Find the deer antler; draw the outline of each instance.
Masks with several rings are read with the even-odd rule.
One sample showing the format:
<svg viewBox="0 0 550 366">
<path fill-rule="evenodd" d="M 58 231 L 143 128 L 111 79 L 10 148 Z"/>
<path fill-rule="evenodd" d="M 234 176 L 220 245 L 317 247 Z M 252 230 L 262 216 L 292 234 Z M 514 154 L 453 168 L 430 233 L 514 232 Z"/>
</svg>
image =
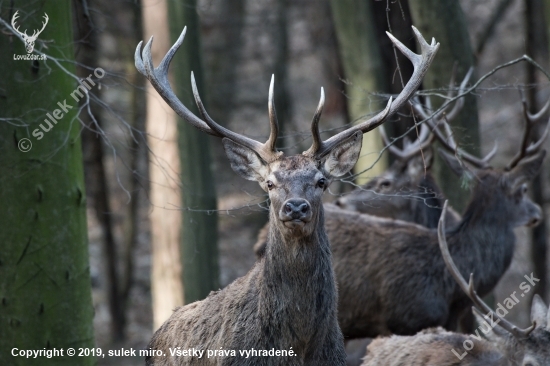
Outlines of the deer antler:
<svg viewBox="0 0 550 366">
<path fill-rule="evenodd" d="M 473 273 L 470 274 L 469 284 L 465 281 L 455 264 L 449 251 L 445 233 L 445 214 L 447 209 L 448 201 L 447 199 L 444 204 L 438 226 L 438 239 L 441 252 L 447 268 L 460 287 L 468 296 L 473 302 L 477 308 L 486 313 L 492 313 L 499 321 L 500 326 L 517 338 L 526 338 L 536 325 L 534 321 L 530 327 L 523 329 L 519 328 L 498 315 L 479 297 L 474 287 L 474 282 Z"/>
<path fill-rule="evenodd" d="M 399 95 L 394 100 L 390 98 L 384 110 L 366 121 L 347 129 L 324 141 L 321 140 L 318 128 L 318 121 L 312 122 L 312 128 L 313 142 L 311 147 L 302 154 L 320 159 L 327 155 L 338 143 L 349 138 L 355 133 L 360 132 L 365 133 L 372 130 L 380 125 L 391 115 L 404 105 L 418 88 L 432 61 L 439 47 L 439 43 L 435 43 L 433 38 L 431 44 L 428 44 L 419 31 L 413 26 L 413 31 L 421 49 L 420 55 L 414 53 L 387 31 L 387 34 L 396 47 L 412 62 L 414 69 L 413 75 Z"/>
<path fill-rule="evenodd" d="M 456 101 L 452 109 L 447 113 L 448 106 L 437 113 L 432 115 L 427 111 L 433 111 L 431 100 L 428 95 L 426 98 L 426 110 L 421 104 L 418 99 L 414 99 L 413 107 L 414 111 L 424 120 L 429 124 L 435 136 L 444 148 L 454 154 L 458 154 L 462 159 L 479 168 L 484 168 L 488 166 L 490 161 L 495 155 L 498 149 L 498 145 L 496 142 L 492 150 L 483 158 L 478 158 L 462 150 L 454 140 L 453 133 L 447 121 L 452 121 L 460 112 L 464 105 L 464 99 L 460 98 Z M 463 93 L 470 78 L 473 72 L 473 68 L 470 68 L 460 85 L 457 96 Z M 447 97 L 450 100 L 453 96 L 454 74 L 451 80 Z M 445 134 L 438 129 L 440 125 L 445 129 Z"/>
<path fill-rule="evenodd" d="M 20 32 L 18 26 L 16 26 L 15 22 L 18 17 L 19 19 L 19 15 L 17 10 L 13 15 L 11 23 L 13 29 L 22 36 L 24 36 L 28 37 L 27 33 L 26 35 L 26 29 L 24 33 Z"/>
<path fill-rule="evenodd" d="M 404 143 L 403 149 L 400 149 L 392 143 L 389 139 L 386 133 L 384 125 L 381 125 L 379 129 L 380 133 L 385 145 L 391 153 L 401 160 L 407 160 L 411 157 L 430 146 L 434 139 L 434 135 L 430 133 L 428 126 L 425 124 L 421 124 L 418 138 L 414 142 L 406 144 Z"/>
<path fill-rule="evenodd" d="M 48 23 L 49 19 L 48 15 L 45 12 L 44 17 L 45 21 L 41 24 L 43 24 L 42 29 L 38 30 L 40 31 L 34 30 L 33 35 L 28 38 L 30 38 L 34 40 L 40 35 L 45 28 Z"/>
<path fill-rule="evenodd" d="M 534 114 L 529 113 L 527 102 L 523 93 L 521 93 L 522 97 L 522 107 L 525 125 L 521 146 L 519 152 L 513 157 L 511 162 L 506 166 L 505 170 L 511 170 L 524 158 L 533 155 L 538 152 L 542 144 L 548 135 L 549 131 L 550 121 L 547 121 L 545 129 L 541 137 L 537 141 L 530 143 L 530 138 L 531 132 L 535 126 L 547 112 L 550 106 L 550 99 L 540 111 Z"/>
<path fill-rule="evenodd" d="M 225 137 L 253 150 L 265 161 L 269 163 L 279 158 L 283 153 L 277 151 L 275 147 L 278 131 L 278 127 L 275 109 L 273 102 L 273 92 L 274 78 L 272 77 L 270 86 L 269 97 L 269 114 L 271 130 L 269 138 L 266 143 L 262 143 L 229 130 L 221 126 L 210 117 L 206 111 L 199 96 L 193 73 L 191 74 L 191 78 L 194 97 L 198 108 L 203 119 L 199 118 L 188 109 L 177 97 L 173 91 L 168 80 L 168 69 L 171 61 L 174 55 L 182 43 L 186 33 L 186 26 L 177 41 L 170 49 L 157 68 L 154 68 L 151 53 L 151 49 L 153 37 L 149 40 L 141 52 L 142 41 L 138 44 L 135 54 L 135 63 L 136 67 L 140 73 L 147 77 L 153 86 L 170 107 L 183 119 L 201 131 L 217 137 Z"/>
</svg>

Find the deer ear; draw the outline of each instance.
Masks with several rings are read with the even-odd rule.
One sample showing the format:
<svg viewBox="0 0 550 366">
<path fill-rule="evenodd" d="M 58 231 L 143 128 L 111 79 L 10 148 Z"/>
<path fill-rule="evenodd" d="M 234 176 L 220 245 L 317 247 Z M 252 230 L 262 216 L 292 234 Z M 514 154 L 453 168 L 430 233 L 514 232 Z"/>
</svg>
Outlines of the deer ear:
<svg viewBox="0 0 550 366">
<path fill-rule="evenodd" d="M 509 172 L 509 176 L 514 183 L 514 185 L 528 181 L 532 180 L 540 171 L 546 152 L 545 150 L 541 150 L 540 152 L 533 156 L 522 160 L 513 170 Z"/>
<path fill-rule="evenodd" d="M 263 182 L 268 171 L 268 167 L 266 163 L 252 150 L 227 138 L 223 138 L 222 140 L 226 154 L 230 162 L 232 169 L 242 177 L 245 179 L 254 181 Z"/>
<path fill-rule="evenodd" d="M 454 156 L 446 152 L 441 149 L 437 149 L 440 156 L 450 168 L 458 177 L 462 177 L 465 172 L 465 169 L 462 163 Z"/>
<path fill-rule="evenodd" d="M 323 165 L 324 172 L 333 177 L 338 177 L 343 175 L 350 171 L 356 163 L 359 157 L 362 145 L 362 141 L 363 135 L 361 131 L 358 131 L 350 137 L 339 144 L 330 152 Z"/>
</svg>

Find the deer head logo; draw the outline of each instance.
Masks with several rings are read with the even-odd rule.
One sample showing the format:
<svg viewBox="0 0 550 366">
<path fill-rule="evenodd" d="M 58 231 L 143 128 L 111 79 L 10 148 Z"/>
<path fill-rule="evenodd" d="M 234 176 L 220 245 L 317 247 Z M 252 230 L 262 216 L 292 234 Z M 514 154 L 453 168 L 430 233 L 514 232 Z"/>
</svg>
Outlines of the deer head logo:
<svg viewBox="0 0 550 366">
<path fill-rule="evenodd" d="M 45 28 L 47 24 L 49 19 L 46 13 L 44 15 L 44 20 L 42 27 L 43 28 L 39 30 L 35 30 L 31 36 L 27 35 L 26 30 L 24 32 L 20 32 L 18 28 L 15 23 L 16 20 L 19 16 L 17 10 L 12 18 L 11 24 L 14 30 L 21 35 L 25 43 L 25 47 L 28 53 L 33 52 L 36 40 L 40 34 Z"/>
</svg>

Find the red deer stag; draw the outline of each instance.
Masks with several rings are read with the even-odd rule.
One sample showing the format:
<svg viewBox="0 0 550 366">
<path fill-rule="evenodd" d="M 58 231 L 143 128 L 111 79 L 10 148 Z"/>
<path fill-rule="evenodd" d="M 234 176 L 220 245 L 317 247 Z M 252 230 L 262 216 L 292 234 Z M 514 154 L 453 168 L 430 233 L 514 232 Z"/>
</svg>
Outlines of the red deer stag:
<svg viewBox="0 0 550 366">
<path fill-rule="evenodd" d="M 445 218 L 442 214 L 438 230 L 439 245 L 447 268 L 464 293 L 472 300 L 476 307 L 472 308 L 480 326 L 472 335 L 452 333 L 439 328 L 423 331 L 414 336 L 397 336 L 376 339 L 367 348 L 367 353 L 362 366 L 395 366 L 400 365 L 423 366 L 433 365 L 444 366 L 539 366 L 550 365 L 550 311 L 540 297 L 536 294 L 533 300 L 531 312 L 532 325 L 526 329 L 520 329 L 494 312 L 478 295 L 474 289 L 473 272 L 468 284 L 454 262 L 450 253 L 445 234 Z M 524 286 L 522 296 L 531 289 Z M 481 338 L 482 333 L 488 340 Z"/>
<path fill-rule="evenodd" d="M 324 229 L 324 213 L 321 197 L 333 178 L 347 173 L 354 165 L 359 155 L 363 134 L 373 129 L 407 102 L 419 85 L 439 46 L 434 40 L 429 45 L 417 30 L 413 28 L 421 49 L 421 55 L 415 54 L 388 33 L 392 41 L 414 65 L 414 73 L 400 95 L 381 112 L 372 118 L 339 133 L 325 141 L 321 140 L 318 126 L 324 101 L 323 93 L 312 123 L 313 144 L 304 154 L 286 157 L 275 148 L 278 128 L 273 100 L 273 79 L 270 87 L 268 107 L 271 132 L 266 143 L 261 143 L 222 127 L 210 118 L 203 106 L 192 77 L 193 94 L 202 118 L 197 117 L 184 106 L 171 89 L 167 74 L 171 59 L 183 41 L 185 29 L 157 68 L 153 67 L 151 55 L 152 38 L 145 46 L 141 54 L 141 41 L 136 50 L 135 57 L 136 67 L 151 83 L 172 109 L 187 122 L 204 132 L 221 138 L 233 170 L 246 179 L 257 181 L 270 197 L 270 223 L 266 253 L 245 276 L 239 278 L 222 290 L 211 293 L 207 298 L 176 309 L 172 315 L 155 333 L 149 345 L 152 355 L 145 360 L 148 365 L 324 365 L 344 365 L 345 359 L 343 340 L 337 321 L 337 290 L 332 267 L 330 245 Z M 200 356 L 186 354 L 190 350 L 205 352 Z M 268 358 L 269 352 L 277 354 Z"/>
<path fill-rule="evenodd" d="M 333 253 L 333 260 L 339 291 L 338 316 L 340 325 L 345 337 L 356 338 L 391 334 L 410 335 L 428 327 L 442 326 L 454 331 L 458 318 L 471 303 L 447 273 L 437 247 L 436 231 L 398 220 L 383 219 L 350 211 L 330 209 L 326 204 L 326 227 Z M 483 296 L 490 292 L 509 266 L 513 256 L 515 244 L 514 227 L 537 224 L 541 217 L 541 209 L 528 198 L 526 182 L 530 181 L 538 172 L 546 153 L 522 146 L 521 159 L 503 170 L 482 167 L 486 163 L 477 159 L 478 170 L 469 169 L 474 185 L 470 201 L 460 223 L 448 233 L 451 251 L 457 259 L 459 267 L 477 273 L 476 286 Z M 465 165 L 453 157 L 445 154 L 449 164 L 461 176 L 466 173 Z M 475 158 L 470 156 L 468 162 L 476 162 Z M 540 147 L 540 141 L 533 146 Z"/>
</svg>

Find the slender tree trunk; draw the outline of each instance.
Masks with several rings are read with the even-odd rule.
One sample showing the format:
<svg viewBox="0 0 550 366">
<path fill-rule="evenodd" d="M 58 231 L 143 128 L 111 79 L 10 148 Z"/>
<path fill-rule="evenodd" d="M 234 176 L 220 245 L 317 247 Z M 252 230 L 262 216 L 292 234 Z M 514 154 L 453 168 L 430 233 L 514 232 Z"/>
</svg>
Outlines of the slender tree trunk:
<svg viewBox="0 0 550 366">
<path fill-rule="evenodd" d="M 293 145 L 288 135 L 291 122 L 292 108 L 288 83 L 289 46 L 288 35 L 288 0 L 277 0 L 277 15 L 274 34 L 275 40 L 274 71 L 275 78 L 274 99 L 279 125 L 279 136 L 284 137 L 278 141 L 277 146 L 281 148 L 287 147 Z"/>
<path fill-rule="evenodd" d="M 147 141 L 145 132 L 146 98 L 144 91 L 146 81 L 132 64 L 129 79 L 130 83 L 134 86 L 131 90 L 132 110 L 130 119 L 133 123 L 131 146 L 132 155 L 131 158 L 131 197 L 125 231 L 125 250 L 123 255 L 124 271 L 121 283 L 121 301 L 125 314 L 128 311 L 130 294 L 134 281 L 134 252 L 138 242 L 138 238 L 140 234 L 147 231 L 140 223 L 140 203 L 146 200 L 146 192 L 148 192 L 148 184 L 140 177 L 146 177 L 148 172 L 147 165 Z M 136 44 L 140 41 L 143 32 L 142 25 L 142 16 L 139 4 L 133 3 L 130 8 L 134 15 L 134 29 L 137 30 L 136 35 Z"/>
<path fill-rule="evenodd" d="M 461 81 L 470 68 L 474 65 L 474 58 L 463 12 L 458 1 L 454 0 L 415 0 L 409 2 L 413 23 L 428 40 L 434 37 L 441 45 L 436 57 L 424 79 L 423 84 L 424 89 L 447 89 L 452 75 L 452 71 L 455 63 L 457 67 L 456 80 Z M 469 152 L 477 155 L 480 151 L 480 141 L 477 102 L 474 96 L 470 95 L 466 97 L 463 110 L 452 123 L 454 135 L 458 143 Z M 464 209 L 468 200 L 469 192 L 461 186 L 461 181 L 454 176 L 450 169 L 442 164 L 437 164 L 436 171 L 438 181 L 454 207 L 460 211 Z M 432 98 L 435 107 L 439 107 L 443 101 Z"/>
<path fill-rule="evenodd" d="M 385 71 L 381 56 L 370 2 L 359 0 L 331 0 L 331 6 L 342 62 L 347 83 L 346 87 L 349 115 L 352 121 L 357 121 L 363 117 L 378 111 L 385 106 L 374 93 L 387 91 L 388 87 L 385 78 Z M 378 158 L 383 146 L 379 133 L 375 130 L 363 136 L 363 147 L 360 158 L 355 167 L 355 172 L 359 173 L 367 169 L 372 168 L 360 177 L 362 181 L 369 177 L 373 177 L 381 173 L 387 166 L 385 156 L 373 166 Z"/>
<path fill-rule="evenodd" d="M 222 28 L 215 31 L 220 34 L 212 41 L 216 43 L 211 46 L 210 54 L 213 55 L 207 67 L 209 71 L 206 80 L 208 87 L 210 99 L 212 102 L 209 108 L 209 113 L 215 120 L 220 122 L 229 121 L 235 108 L 234 103 L 236 94 L 237 76 L 238 67 L 241 63 L 241 56 L 243 42 L 242 31 L 244 27 L 245 13 L 245 0 L 225 0 L 221 2 L 219 12 L 216 16 L 216 23 L 211 25 L 212 28 Z"/>
<path fill-rule="evenodd" d="M 29 365 L 30 361 L 23 357 L 13 357 L 10 352 L 13 347 L 24 350 L 63 349 L 94 346 L 92 321 L 93 315 L 86 220 L 86 203 L 80 137 L 80 124 L 76 118 L 78 105 L 70 95 L 79 84 L 67 72 L 75 73 L 74 62 L 71 10 L 70 1 L 44 1 L 30 4 L 18 2 L 18 9 L 9 8 L 10 2 L 2 3 L 1 13 L 4 20 L 10 19 L 17 9 L 21 28 L 40 29 L 44 12 L 49 16 L 49 22 L 39 39 L 55 40 L 55 46 L 45 50 L 51 56 L 66 60 L 63 64 L 67 71 L 63 71 L 52 61 L 35 61 L 13 60 L 14 54 L 27 54 L 23 42 L 4 29 L 0 34 L 0 70 L 0 109 L 3 119 L 0 125 L 0 169 L 3 173 L 0 182 L 0 201 L 3 207 L 0 213 L 0 240 L 2 247 L 0 256 L 0 365 Z M 68 357 L 42 358 L 35 365 L 94 365 L 94 357 Z M 59 119 L 48 124 L 46 113 L 58 115 Z M 71 107 L 64 113 L 57 102 Z M 34 49 L 43 49 L 38 40 Z M 39 125 L 43 126 L 49 132 L 43 132 Z"/>
<path fill-rule="evenodd" d="M 118 274 L 117 247 L 113 232 L 112 213 L 110 204 L 106 170 L 104 162 L 104 155 L 101 112 L 96 103 L 91 103 L 90 108 L 92 118 L 86 108 L 81 116 L 82 123 L 89 126 L 82 131 L 82 138 L 85 166 L 85 174 L 87 190 L 98 221 L 101 227 L 103 235 L 103 255 L 105 259 L 105 267 L 107 283 L 107 295 L 110 317 L 111 333 L 114 340 L 119 341 L 124 338 L 124 332 L 125 314 L 120 299 Z M 98 66 L 97 41 L 97 30 L 93 22 L 93 12 L 90 12 L 88 7 L 93 3 L 76 1 L 75 6 L 75 13 L 78 20 L 76 28 L 78 32 L 75 39 L 77 46 L 77 61 L 84 66 L 77 69 L 80 78 L 86 78 L 89 73 L 89 69 Z M 99 98 L 100 90 L 89 92 Z"/>
<path fill-rule="evenodd" d="M 182 214 L 181 210 L 180 167 L 176 119 L 175 113 L 170 109 L 151 85 L 147 81 L 146 85 L 147 105 L 146 126 L 150 151 L 150 192 L 153 209 L 150 215 L 151 226 L 152 260 L 152 271 L 151 275 L 153 312 L 153 325 L 156 330 L 172 313 L 174 308 L 183 305 L 183 288 L 181 280 L 181 267 L 179 243 Z M 147 41 L 153 34 L 155 40 L 153 44 L 152 53 L 154 65 L 158 65 L 171 46 L 168 24 L 168 10 L 166 0 L 142 0 L 144 32 L 144 37 Z M 174 65 L 170 71 L 173 73 Z"/>
<path fill-rule="evenodd" d="M 182 263 L 182 275 L 185 303 L 189 303 L 205 298 L 211 291 L 219 288 L 219 273 L 217 239 L 217 226 L 216 195 L 211 167 L 211 157 L 209 137 L 181 120 L 178 124 L 178 136 L 181 171 L 182 216 L 180 250 Z M 185 26 L 187 26 L 186 38 L 173 60 L 174 90 L 182 102 L 198 115 L 192 94 L 190 75 L 193 70 L 196 82 L 203 99 L 207 99 L 203 84 L 199 21 L 196 6 L 196 0 L 177 1 L 168 3 L 171 43 L 176 41 Z"/>
<path fill-rule="evenodd" d="M 543 54 L 548 54 L 549 47 L 548 42 L 549 37 L 545 31 L 544 16 L 544 5 L 542 0 L 526 0 L 524 17 L 526 37 L 525 38 L 526 49 L 525 53 L 534 58 L 538 58 Z M 545 298 L 547 289 L 548 273 L 546 264 L 548 255 L 546 215 L 543 209 L 543 218 L 540 224 L 531 231 L 531 256 L 533 263 L 535 276 L 541 280 L 535 288 L 535 292 Z M 527 98 L 528 103 L 531 109 L 531 113 L 538 111 L 540 106 L 537 100 L 537 86 L 536 69 L 532 64 L 526 63 L 526 70 Z M 544 208 L 545 201 L 544 192 L 544 166 L 543 171 L 532 181 L 533 197 L 535 202 Z M 538 126 L 533 132 L 532 139 L 537 140 L 539 139 L 543 130 Z"/>
</svg>

